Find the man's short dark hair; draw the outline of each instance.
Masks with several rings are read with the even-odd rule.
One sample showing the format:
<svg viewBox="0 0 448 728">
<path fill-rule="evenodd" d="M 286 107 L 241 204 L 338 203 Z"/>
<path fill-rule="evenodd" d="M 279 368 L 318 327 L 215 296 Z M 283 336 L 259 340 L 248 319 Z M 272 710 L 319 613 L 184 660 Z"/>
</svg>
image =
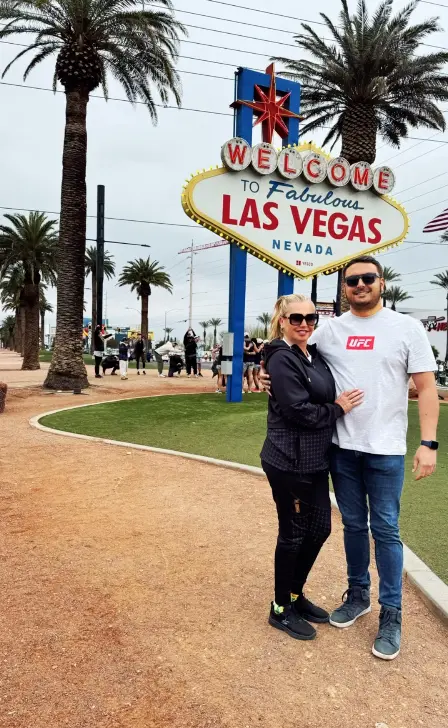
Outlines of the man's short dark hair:
<svg viewBox="0 0 448 728">
<path fill-rule="evenodd" d="M 383 268 L 381 264 L 372 256 L 366 255 L 362 255 L 353 259 L 348 263 L 346 265 L 343 270 L 343 275 L 344 279 L 348 268 L 355 264 L 360 263 L 364 263 L 371 264 L 375 265 L 380 276 L 383 277 Z"/>
</svg>

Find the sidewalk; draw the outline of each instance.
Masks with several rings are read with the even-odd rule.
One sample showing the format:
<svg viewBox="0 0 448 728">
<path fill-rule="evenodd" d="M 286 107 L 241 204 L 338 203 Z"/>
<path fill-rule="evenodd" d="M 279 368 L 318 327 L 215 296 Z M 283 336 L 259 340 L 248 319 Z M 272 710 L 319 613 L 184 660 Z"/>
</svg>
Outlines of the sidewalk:
<svg viewBox="0 0 448 728">
<path fill-rule="evenodd" d="M 377 625 L 378 605 L 352 629 L 340 631 L 323 624 L 315 641 L 302 644 L 270 628 L 266 620 L 272 592 L 272 562 L 276 530 L 275 514 L 268 488 L 258 477 L 182 459 L 49 435 L 28 426 L 29 417 L 55 408 L 73 405 L 88 398 L 17 389 L 11 391 L 5 415 L 0 416 L 0 522 L 0 578 L 3 598 L 0 613 L 1 655 L 0 728 L 277 728 L 374 728 L 377 723 L 393 728 L 446 728 L 448 669 L 448 633 L 409 585 L 405 589 L 404 645 L 401 656 L 393 663 L 380 662 L 369 653 Z M 338 604 L 346 582 L 339 515 L 333 513 L 334 531 L 316 566 L 308 592 L 311 598 L 330 608 Z M 161 380 L 146 377 L 147 393 L 189 392 L 196 387 L 210 388 L 211 381 Z M 116 384 L 125 397 L 143 394 L 141 377 Z M 88 402 L 117 398 L 117 389 L 90 388 Z"/>
</svg>

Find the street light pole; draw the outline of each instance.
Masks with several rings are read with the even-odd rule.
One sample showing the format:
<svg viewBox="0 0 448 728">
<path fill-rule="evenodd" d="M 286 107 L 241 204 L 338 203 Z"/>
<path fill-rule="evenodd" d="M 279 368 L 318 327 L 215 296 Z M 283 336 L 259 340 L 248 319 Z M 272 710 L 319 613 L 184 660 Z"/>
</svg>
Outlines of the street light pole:
<svg viewBox="0 0 448 728">
<path fill-rule="evenodd" d="M 189 301 L 189 328 L 193 327 L 192 326 L 192 320 L 193 298 L 193 266 L 194 254 L 193 249 L 194 241 L 192 241 L 191 249 L 190 266 L 190 278 Z"/>
<path fill-rule="evenodd" d="M 104 228 L 105 206 L 105 189 L 104 185 L 97 185 L 97 248 L 96 271 L 96 292 L 93 292 L 97 300 L 97 321 L 92 323 L 92 331 L 98 323 L 102 326 L 103 316 L 103 294 L 104 272 Z"/>
</svg>

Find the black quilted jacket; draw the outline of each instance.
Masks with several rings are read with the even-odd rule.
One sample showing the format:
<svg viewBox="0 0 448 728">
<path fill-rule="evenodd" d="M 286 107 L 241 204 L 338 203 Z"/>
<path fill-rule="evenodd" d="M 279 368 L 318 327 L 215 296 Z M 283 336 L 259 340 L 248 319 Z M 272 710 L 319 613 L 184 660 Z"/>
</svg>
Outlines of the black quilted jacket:
<svg viewBox="0 0 448 728">
<path fill-rule="evenodd" d="M 275 340 L 265 347 L 265 365 L 271 379 L 271 395 L 269 399 L 267 436 L 261 454 L 261 459 L 280 470 L 304 473 L 310 473 L 328 469 L 328 457 L 335 421 L 344 414 L 344 410 L 335 402 L 335 386 L 333 377 L 327 365 L 314 346 L 310 345 L 308 349 L 312 358 L 311 363 L 297 345 L 291 347 L 282 340 Z"/>
</svg>

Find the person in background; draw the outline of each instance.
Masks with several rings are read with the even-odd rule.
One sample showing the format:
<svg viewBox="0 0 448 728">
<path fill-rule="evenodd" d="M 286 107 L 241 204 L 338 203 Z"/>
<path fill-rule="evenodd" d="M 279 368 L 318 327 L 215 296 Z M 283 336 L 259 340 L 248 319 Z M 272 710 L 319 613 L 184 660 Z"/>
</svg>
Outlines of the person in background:
<svg viewBox="0 0 448 728">
<path fill-rule="evenodd" d="M 186 333 L 184 337 L 185 358 L 185 362 L 187 377 L 190 378 L 192 369 L 195 377 L 199 376 L 198 375 L 197 366 L 197 344 L 198 338 L 195 333 L 193 329 L 189 328 Z"/>
<path fill-rule="evenodd" d="M 261 362 L 264 349 L 264 344 L 262 338 L 257 338 L 252 340 L 255 348 L 255 352 L 253 372 L 254 391 L 260 392 L 263 391 L 263 388 L 259 378 L 259 375 L 261 367 Z"/>
<path fill-rule="evenodd" d="M 128 363 L 129 355 L 129 343 L 128 339 L 123 339 L 119 345 L 119 363 L 121 378 L 123 380 L 127 380 Z"/>
<path fill-rule="evenodd" d="M 134 353 L 137 369 L 137 374 L 140 375 L 139 365 L 141 360 L 142 365 L 143 374 L 146 375 L 145 365 L 146 353 L 145 341 L 142 336 L 139 336 L 134 346 Z"/>
<path fill-rule="evenodd" d="M 198 340 L 197 343 L 196 357 L 197 359 L 197 367 L 198 377 L 203 377 L 202 371 L 202 362 L 204 355 L 204 343 L 200 340 Z"/>
<path fill-rule="evenodd" d="M 102 361 L 102 365 L 103 377 L 106 373 L 107 369 L 112 369 L 111 375 L 116 375 L 116 373 L 119 368 L 119 361 L 117 355 L 109 354 L 104 357 Z"/>
<path fill-rule="evenodd" d="M 243 362 L 243 385 L 242 390 L 245 394 L 244 385 L 244 381 L 246 378 L 248 388 L 247 393 L 254 391 L 253 376 L 253 371 L 255 356 L 255 347 L 250 337 L 248 332 L 245 332 L 244 337 Z"/>
<path fill-rule="evenodd" d="M 158 377 L 164 378 L 167 376 L 163 372 L 163 364 L 164 366 L 163 357 L 165 355 L 169 355 L 173 350 L 173 345 L 171 341 L 167 341 L 158 348 L 154 350 L 154 357 L 157 363 L 158 371 Z"/>
<path fill-rule="evenodd" d="M 296 639 L 309 640 L 316 636 L 316 631 L 310 622 L 323 623 L 329 620 L 328 612 L 309 601 L 304 594 L 305 583 L 323 545 L 331 533 L 331 506 L 329 494 L 329 457 L 335 422 L 349 413 L 362 402 L 363 393 L 358 390 L 346 391 L 336 399 L 335 384 L 331 372 L 315 347 L 307 343 L 319 320 L 312 300 L 302 295 L 293 294 L 280 297 L 276 303 L 271 324 L 271 341 L 266 347 L 266 369 L 271 378 L 271 394 L 268 405 L 267 436 L 261 452 L 262 466 L 270 484 L 277 510 L 279 527 L 275 558 L 275 596 L 270 609 L 269 624 Z"/>
<path fill-rule="evenodd" d="M 94 340 L 94 349 L 95 371 L 95 378 L 101 378 L 100 368 L 104 353 L 104 341 L 102 337 L 102 327 L 99 323 L 95 328 L 93 336 Z"/>
<path fill-rule="evenodd" d="M 169 356 L 169 368 L 168 377 L 171 378 L 176 374 L 180 377 L 183 366 L 183 362 L 181 354 L 179 350 L 173 348 L 173 349 Z"/>
<path fill-rule="evenodd" d="M 214 366 L 218 377 L 216 393 L 222 393 L 223 389 L 225 385 L 225 378 L 221 371 L 222 367 L 222 362 L 223 348 L 221 344 L 217 350 L 213 350 L 215 353 Z"/>
</svg>

